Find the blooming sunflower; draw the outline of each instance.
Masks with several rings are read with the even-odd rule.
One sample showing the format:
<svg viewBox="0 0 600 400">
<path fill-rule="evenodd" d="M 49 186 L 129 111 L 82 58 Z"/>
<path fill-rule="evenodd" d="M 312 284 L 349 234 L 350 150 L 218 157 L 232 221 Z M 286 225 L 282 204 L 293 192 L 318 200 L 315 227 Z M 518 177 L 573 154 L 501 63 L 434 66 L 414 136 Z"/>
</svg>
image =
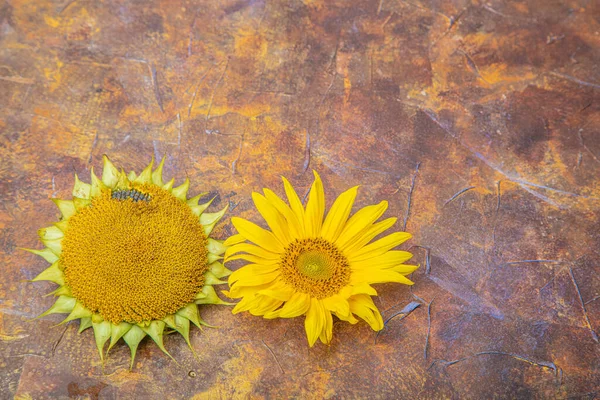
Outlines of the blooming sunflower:
<svg viewBox="0 0 600 400">
<path fill-rule="evenodd" d="M 241 259 L 250 263 L 231 273 L 229 279 L 230 291 L 225 293 L 230 297 L 243 299 L 233 308 L 233 313 L 248 311 L 252 314 L 266 318 L 289 318 L 305 315 L 305 331 L 311 348 L 318 338 L 327 345 L 332 339 L 332 314 L 341 320 L 356 324 L 358 316 L 364 320 L 376 331 L 383 329 L 382 318 L 371 297 L 377 294 L 371 283 L 396 282 L 410 285 L 414 283 L 404 276 L 414 271 L 418 266 L 402 264 L 412 257 L 412 253 L 392 249 L 412 237 L 408 232 L 396 232 L 371 242 L 377 236 L 392 226 L 397 218 L 390 218 L 377 222 L 387 208 L 387 201 L 362 208 L 349 218 L 358 187 L 351 188 L 338 197 L 325 217 L 325 200 L 322 182 L 318 174 L 314 172 L 315 179 L 305 208 L 290 183 L 283 178 L 289 206 L 271 190 L 264 188 L 264 195 L 254 192 L 252 196 L 254 203 L 271 230 L 266 230 L 251 222 L 240 218 L 232 218 L 232 222 L 239 233 L 226 240 L 225 262 Z"/>
<path fill-rule="evenodd" d="M 139 342 L 147 335 L 170 357 L 163 344 L 163 334 L 171 331 L 180 333 L 192 349 L 189 338 L 190 322 L 199 327 L 206 324 L 199 316 L 197 304 L 228 304 L 218 297 L 212 285 L 226 283 L 220 279 L 232 273 L 219 261 L 226 248 L 221 242 L 208 236 L 226 211 L 227 207 L 216 213 L 205 212 L 212 201 L 202 204 L 197 203 L 204 193 L 187 200 L 189 181 L 173 189 L 174 180 L 163 182 L 162 173 L 165 159 L 153 170 L 154 159 L 139 175 L 118 170 L 104 155 L 104 166 L 101 180 L 91 170 L 91 184 L 81 182 L 76 174 L 72 200 L 53 199 L 62 214 L 61 221 L 39 231 L 40 239 L 46 247 L 41 250 L 25 249 L 46 259 L 51 265 L 32 281 L 52 281 L 60 286 L 52 293 L 58 297 L 53 306 L 40 316 L 58 313 L 69 313 L 61 324 L 80 319 L 79 333 L 92 326 L 100 358 L 104 360 L 103 349 L 110 338 L 107 353 L 122 337 L 131 350 L 131 368 Z"/>
</svg>

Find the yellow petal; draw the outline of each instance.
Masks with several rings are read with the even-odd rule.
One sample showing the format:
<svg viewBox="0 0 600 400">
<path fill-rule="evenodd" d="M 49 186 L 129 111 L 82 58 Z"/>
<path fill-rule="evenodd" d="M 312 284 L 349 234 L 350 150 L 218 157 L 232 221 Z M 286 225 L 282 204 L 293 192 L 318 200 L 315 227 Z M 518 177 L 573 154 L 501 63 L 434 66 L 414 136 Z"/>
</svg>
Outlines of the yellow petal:
<svg viewBox="0 0 600 400">
<path fill-rule="evenodd" d="M 337 246 L 341 247 L 363 234 L 373 223 L 382 216 L 388 206 L 388 201 L 383 201 L 376 205 L 367 206 L 359 210 L 348 220 L 339 236 L 335 242 Z"/>
<path fill-rule="evenodd" d="M 401 265 L 400 265 L 389 268 L 390 270 L 394 271 L 403 275 L 407 275 L 410 274 L 420 267 L 419 265 L 409 265 L 403 264 Z"/>
<path fill-rule="evenodd" d="M 239 233 L 246 237 L 246 239 L 267 250 L 276 253 L 282 253 L 284 249 L 282 245 L 272 232 L 268 231 L 249 221 L 236 217 L 232 217 L 231 221 Z"/>
<path fill-rule="evenodd" d="M 378 256 L 399 245 L 412 237 L 412 235 L 406 232 L 395 232 L 365 246 L 349 255 L 349 262 L 354 262 L 364 260 Z"/>
<path fill-rule="evenodd" d="M 350 280 L 351 284 L 356 284 L 364 282 L 371 284 L 376 283 L 394 282 L 409 285 L 415 284 L 403 275 L 390 269 L 379 270 L 377 269 L 373 269 L 369 270 L 354 271 L 351 275 Z"/>
<path fill-rule="evenodd" d="M 290 299 L 286 302 L 278 313 L 277 317 L 286 318 L 291 318 L 299 316 L 305 314 L 308 310 L 311 304 L 309 296 L 303 293 L 299 293 L 297 292 L 292 295 Z"/>
<path fill-rule="evenodd" d="M 271 260 L 250 254 L 238 254 L 240 255 L 231 256 L 227 258 L 227 262 L 233 261 L 239 259 L 245 260 L 250 262 L 253 263 L 265 265 L 274 265 L 279 263 L 279 261 L 277 258 L 276 260 L 272 259 Z"/>
<path fill-rule="evenodd" d="M 225 295 L 231 298 L 252 297 L 260 290 L 267 289 L 273 285 L 272 283 L 267 283 L 262 285 L 256 286 L 239 286 L 235 285 L 231 286 L 229 291 L 222 291 Z"/>
<path fill-rule="evenodd" d="M 293 187 L 285 177 L 282 177 L 284 184 L 285 191 L 292 211 L 295 215 L 300 224 L 303 231 L 305 226 L 305 218 L 304 209 L 302 204 L 298 196 Z"/>
<path fill-rule="evenodd" d="M 361 234 L 356 236 L 353 240 L 349 241 L 343 245 L 339 245 L 339 247 L 347 256 L 356 250 L 360 249 L 364 246 L 370 241 L 378 235 L 391 227 L 396 222 L 397 218 L 393 217 L 379 222 L 374 224 Z"/>
<path fill-rule="evenodd" d="M 225 252 L 225 256 L 226 262 L 233 254 L 240 253 L 247 253 L 255 255 L 265 259 L 272 260 L 279 260 L 280 255 L 266 250 L 263 248 L 252 244 L 246 243 L 240 243 L 227 248 Z"/>
<path fill-rule="evenodd" d="M 315 179 L 311 187 L 305 213 L 305 226 L 307 237 L 318 237 L 320 233 L 323 222 L 323 218 L 325 209 L 325 202 L 323 185 L 319 175 L 316 171 L 313 171 Z"/>
<path fill-rule="evenodd" d="M 229 277 L 228 281 L 230 286 L 234 284 L 238 286 L 256 286 L 271 282 L 277 278 L 280 274 L 278 266 L 260 266 L 256 264 L 249 264 L 233 272 Z"/>
<path fill-rule="evenodd" d="M 271 205 L 265 197 L 258 193 L 254 192 L 252 194 L 252 198 L 257 209 L 277 239 L 284 245 L 292 241 L 289 232 L 285 218 Z"/>
<path fill-rule="evenodd" d="M 257 316 L 261 316 L 276 309 L 282 305 L 282 301 L 274 298 L 258 295 L 259 299 L 254 304 L 248 311 L 253 315 Z"/>
<path fill-rule="evenodd" d="M 324 314 L 325 319 L 324 321 L 324 325 L 321 332 L 319 338 L 323 344 L 328 344 L 331 342 L 332 338 L 332 334 L 333 322 L 331 313 L 325 309 Z"/>
<path fill-rule="evenodd" d="M 304 231 L 303 224 L 299 221 L 297 216 L 287 204 L 272 191 L 267 188 L 263 189 L 265 196 L 271 204 L 274 207 L 283 215 L 287 222 L 290 231 L 290 235 L 292 239 L 299 239 L 304 237 Z"/>
<path fill-rule="evenodd" d="M 362 269 L 377 268 L 381 269 L 390 268 L 399 265 L 412 258 L 412 253 L 405 251 L 388 251 L 381 255 L 359 261 L 351 262 L 351 269 Z"/>
<path fill-rule="evenodd" d="M 294 289 L 282 282 L 277 282 L 269 287 L 270 288 L 260 290 L 256 293 L 258 294 L 276 299 L 282 301 L 286 302 L 290 300 L 291 296 L 295 293 Z"/>
<path fill-rule="evenodd" d="M 235 234 L 226 239 L 224 243 L 222 243 L 226 246 L 230 246 L 244 242 L 246 240 L 244 236 L 240 234 Z"/>
<path fill-rule="evenodd" d="M 338 295 L 333 295 L 333 296 L 326 298 L 322 300 L 324 308 L 328 311 L 334 312 L 337 314 L 347 316 L 350 312 L 348 301 L 342 297 Z"/>
<path fill-rule="evenodd" d="M 330 210 L 325 220 L 321 234 L 322 237 L 332 242 L 336 242 L 336 241 L 343 230 L 345 226 L 355 200 L 357 194 L 358 186 L 356 186 L 341 194 L 335 201 Z"/>
<path fill-rule="evenodd" d="M 367 322 L 373 330 L 378 331 L 383 328 L 383 321 L 380 312 L 374 304 L 371 298 L 367 295 L 356 295 L 349 299 L 350 308 L 351 312 Z"/>
<path fill-rule="evenodd" d="M 308 342 L 310 347 L 312 347 L 321 334 L 321 333 L 326 322 L 325 311 L 321 302 L 314 298 L 310 298 L 310 306 L 307 313 L 305 321 L 305 329 L 307 336 Z"/>
</svg>

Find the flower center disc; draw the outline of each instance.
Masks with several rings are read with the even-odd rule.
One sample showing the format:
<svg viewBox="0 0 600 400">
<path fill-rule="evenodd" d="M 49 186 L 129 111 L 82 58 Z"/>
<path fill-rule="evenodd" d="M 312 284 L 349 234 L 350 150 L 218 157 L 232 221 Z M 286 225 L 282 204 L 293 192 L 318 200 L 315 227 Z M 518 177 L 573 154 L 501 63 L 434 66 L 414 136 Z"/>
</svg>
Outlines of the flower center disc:
<svg viewBox="0 0 600 400">
<path fill-rule="evenodd" d="M 300 292 L 308 294 L 319 299 L 331 296 L 339 292 L 350 280 L 350 268 L 346 257 L 339 251 L 335 245 L 324 239 L 308 239 L 296 240 L 287 247 L 281 259 L 281 276 L 284 281 Z"/>
<path fill-rule="evenodd" d="M 68 226 L 62 244 L 60 263 L 65 275 L 66 284 L 71 290 L 73 296 L 91 311 L 100 313 L 104 319 L 117 324 L 121 322 L 139 323 L 143 321 L 159 320 L 173 313 L 194 300 L 196 294 L 201 291 L 204 284 L 204 274 L 207 270 L 207 238 L 197 216 L 192 213 L 188 205 L 161 188 L 153 185 L 138 185 L 131 191 L 116 191 L 106 190 L 93 199 L 90 206 L 80 210 L 68 220 Z"/>
</svg>

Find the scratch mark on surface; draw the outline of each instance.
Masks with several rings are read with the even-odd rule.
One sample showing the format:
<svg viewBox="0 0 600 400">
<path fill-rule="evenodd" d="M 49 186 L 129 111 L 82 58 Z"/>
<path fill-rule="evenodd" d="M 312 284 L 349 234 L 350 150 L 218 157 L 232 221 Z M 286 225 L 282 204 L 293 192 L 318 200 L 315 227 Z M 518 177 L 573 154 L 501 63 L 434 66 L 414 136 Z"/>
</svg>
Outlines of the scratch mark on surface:
<svg viewBox="0 0 600 400">
<path fill-rule="evenodd" d="M 409 250 L 409 251 L 413 248 L 420 248 L 424 250 L 425 250 L 425 262 L 426 266 L 425 273 L 427 276 L 430 272 L 431 268 L 431 250 L 429 247 L 418 245 L 413 245 Z"/>
<path fill-rule="evenodd" d="M 164 110 L 157 79 L 157 74 L 156 67 L 154 63 L 150 64 L 152 65 L 148 65 L 150 72 L 152 80 L 152 82 L 154 90 L 155 98 L 159 107 L 162 113 L 163 112 L 164 114 Z"/>
<path fill-rule="evenodd" d="M 435 300 L 435 296 L 429 303 L 427 309 L 428 322 L 428 326 L 425 345 L 424 350 L 424 358 L 427 359 L 428 357 L 428 350 L 430 337 L 431 329 L 431 306 L 434 300 Z"/>
<path fill-rule="evenodd" d="M 56 197 L 57 192 L 56 189 L 55 182 L 55 178 L 56 177 L 52 176 L 51 184 L 52 186 L 52 196 L 53 198 Z"/>
<path fill-rule="evenodd" d="M 463 50 L 459 50 L 460 53 L 464 56 L 467 63 L 467 65 L 472 72 L 479 78 L 485 82 L 489 84 L 489 83 L 481 74 L 477 65 L 471 57 L 471 56 L 464 51 Z"/>
<path fill-rule="evenodd" d="M 205 78 L 212 69 L 213 66 L 210 66 L 206 72 L 202 75 L 197 84 L 188 107 L 188 118 L 190 118 L 191 113 L 196 96 L 200 85 Z"/>
<path fill-rule="evenodd" d="M 583 129 L 579 129 L 578 132 L 578 137 L 581 145 L 592 157 L 596 162 L 600 163 L 600 159 L 589 149 L 585 143 L 582 135 Z M 578 167 L 581 163 L 581 160 L 582 156 L 580 152 L 579 154 L 578 163 Z"/>
<path fill-rule="evenodd" d="M 553 71 L 551 71 L 550 74 L 551 75 L 579 84 L 583 86 L 591 87 L 596 89 L 600 89 L 600 84 L 584 81 L 575 77 Z"/>
<path fill-rule="evenodd" d="M 92 145 L 90 152 L 90 154 L 88 160 L 88 164 L 90 164 L 92 160 L 93 152 L 96 146 L 97 146 L 98 138 L 98 133 L 96 130 L 94 139 Z"/>
<path fill-rule="evenodd" d="M 408 195 L 407 207 L 403 222 L 403 231 L 406 231 L 407 224 L 410 213 L 411 206 L 412 202 L 412 196 L 414 189 L 416 181 L 416 179 L 421 163 L 422 162 L 418 162 L 416 166 L 416 168 L 411 180 L 411 184 L 410 189 Z"/>
<path fill-rule="evenodd" d="M 231 164 L 232 175 L 236 173 L 236 167 L 239 160 L 241 156 L 243 147 L 244 135 L 242 134 L 240 138 L 240 142 L 239 147 L 238 154 L 236 158 Z"/>
<path fill-rule="evenodd" d="M 504 171 L 494 163 L 487 159 L 483 155 L 466 144 L 449 129 L 445 124 L 440 121 L 432 110 L 420 108 L 436 125 L 437 125 L 446 133 L 455 140 L 462 147 L 485 164 L 490 168 L 507 178 L 506 180 L 508 180 L 517 184 L 526 190 L 533 194 L 534 193 L 538 196 L 542 196 L 539 193 L 525 187 L 526 186 L 547 190 L 567 196 L 592 200 L 600 200 L 600 198 L 567 191 L 530 182 L 522 179 L 518 176 L 514 176 Z M 551 200 L 544 196 L 544 201 Z"/>
<path fill-rule="evenodd" d="M 180 117 L 180 113 L 177 113 L 178 127 L 178 138 L 177 145 L 180 150 L 181 148 L 182 128 L 182 122 Z"/>
<path fill-rule="evenodd" d="M 444 203 L 444 206 L 448 204 L 464 193 L 470 190 L 475 188 L 475 186 L 471 186 L 461 190 L 454 195 Z"/>
<path fill-rule="evenodd" d="M 587 304 L 592 302 L 598 299 L 600 299 L 600 295 L 598 296 L 596 296 L 590 300 L 588 300 L 588 301 L 584 303 L 584 304 L 588 305 Z"/>
<path fill-rule="evenodd" d="M 384 328 L 376 333 L 375 342 L 376 342 L 378 337 L 383 330 L 384 330 L 388 323 L 393 319 L 398 316 L 400 316 L 399 320 L 403 319 L 409 315 L 416 309 L 422 305 L 422 303 L 417 301 L 413 301 L 408 304 L 401 310 L 393 314 L 384 321 Z"/>
<path fill-rule="evenodd" d="M 196 24 L 197 16 L 197 14 L 195 14 L 193 18 L 192 23 L 190 27 L 189 37 L 188 44 L 188 57 L 192 55 L 192 46 L 194 33 L 194 29 Z"/>
<path fill-rule="evenodd" d="M 205 132 L 207 133 L 211 133 L 211 132 L 208 128 L 208 124 L 210 117 L 210 112 L 211 112 L 214 99 L 217 90 L 224 77 L 225 74 L 228 68 L 229 62 L 229 57 L 228 57 L 223 70 L 212 91 L 206 115 L 205 122 Z"/>
<path fill-rule="evenodd" d="M 598 335 L 596 333 L 593 329 L 591 325 L 583 299 L 578 285 L 574 276 L 573 271 L 571 267 L 569 267 L 569 272 L 570 276 L 575 288 L 578 295 L 587 327 L 588 327 L 592 337 L 595 342 L 598 343 L 599 341 Z"/>
<path fill-rule="evenodd" d="M 502 264 L 499 266 L 505 266 L 518 264 L 533 263 L 550 263 L 557 264 L 565 262 L 561 260 L 533 259 L 535 260 L 528 260 L 510 261 Z"/>
<path fill-rule="evenodd" d="M 305 159 L 304 161 L 302 173 L 306 172 L 310 164 L 311 154 L 311 142 L 309 130 L 307 129 L 305 137 Z"/>
<path fill-rule="evenodd" d="M 29 85 L 36 83 L 33 79 L 27 78 L 20 76 L 0 76 L 0 80 L 8 81 L 10 82 Z"/>
<path fill-rule="evenodd" d="M 529 358 L 512 353 L 508 353 L 499 351 L 484 351 L 476 353 L 471 356 L 467 356 L 456 360 L 448 361 L 440 359 L 434 361 L 428 368 L 429 369 L 433 367 L 438 362 L 442 364 L 446 367 L 450 366 L 471 358 L 480 356 L 485 355 L 501 355 L 511 357 L 520 361 L 526 362 L 531 365 L 538 366 L 543 368 L 552 370 L 555 376 L 562 376 L 562 369 L 552 362 L 542 361 L 534 361 Z"/>
<path fill-rule="evenodd" d="M 51 352 L 52 356 L 54 356 L 56 350 L 63 338 L 66 332 L 69 327 L 69 323 L 67 323 L 60 336 L 58 339 L 53 345 Z"/>
<path fill-rule="evenodd" d="M 261 339 L 261 341 L 270 353 L 277 364 L 283 375 L 285 372 L 277 358 L 274 353 L 271 349 L 265 342 L 265 341 Z"/>
</svg>

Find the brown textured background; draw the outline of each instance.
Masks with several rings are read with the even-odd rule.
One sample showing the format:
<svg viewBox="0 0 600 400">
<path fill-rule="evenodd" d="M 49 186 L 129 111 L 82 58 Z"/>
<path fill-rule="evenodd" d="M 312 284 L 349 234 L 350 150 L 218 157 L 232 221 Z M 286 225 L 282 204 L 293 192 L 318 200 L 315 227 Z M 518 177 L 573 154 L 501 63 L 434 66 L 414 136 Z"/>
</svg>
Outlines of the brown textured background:
<svg viewBox="0 0 600 400">
<path fill-rule="evenodd" d="M 600 180 L 600 3 L 593 0 L 469 1 L 465 0 L 297 1 L 244 0 L 206 1 L 6 1 L 0 2 L 0 398 L 44 398 L 356 398 L 596 398 L 600 391 L 600 346 L 594 330 L 600 330 Z M 140 348 L 133 373 L 128 371 L 128 347 L 118 344 L 102 369 L 90 330 L 77 336 L 77 323 L 56 327 L 60 315 L 27 322 L 51 305 L 52 283 L 26 283 L 48 265 L 42 259 L 19 250 L 18 246 L 39 248 L 36 230 L 57 220 L 58 212 L 49 198 L 70 196 L 74 173 L 87 180 L 92 165 L 100 172 L 102 153 L 127 170 L 141 170 L 152 157 L 167 155 L 166 174 L 180 182 L 189 176 L 192 192 L 208 190 L 219 194 L 217 207 L 229 202 L 235 214 L 258 221 L 250 199 L 251 191 L 267 186 L 282 192 L 279 175 L 288 176 L 303 196 L 312 180 L 311 168 L 321 172 L 329 200 L 351 185 L 361 184 L 357 207 L 389 199 L 388 216 L 400 217 L 396 229 L 412 231 L 415 260 L 424 266 L 414 274 L 415 286 L 379 285 L 377 303 L 387 319 L 412 303 L 421 307 L 392 318 L 378 337 L 364 324 L 335 323 L 333 345 L 307 348 L 302 319 L 268 321 L 247 315 L 232 316 L 226 307 L 203 307 L 202 316 L 221 329 L 193 330 L 192 342 L 201 357 L 195 361 L 181 336 L 170 335 L 165 345 L 181 365 L 174 364 L 148 339 Z M 222 239 L 233 232 L 227 217 L 216 233 Z"/>
</svg>

